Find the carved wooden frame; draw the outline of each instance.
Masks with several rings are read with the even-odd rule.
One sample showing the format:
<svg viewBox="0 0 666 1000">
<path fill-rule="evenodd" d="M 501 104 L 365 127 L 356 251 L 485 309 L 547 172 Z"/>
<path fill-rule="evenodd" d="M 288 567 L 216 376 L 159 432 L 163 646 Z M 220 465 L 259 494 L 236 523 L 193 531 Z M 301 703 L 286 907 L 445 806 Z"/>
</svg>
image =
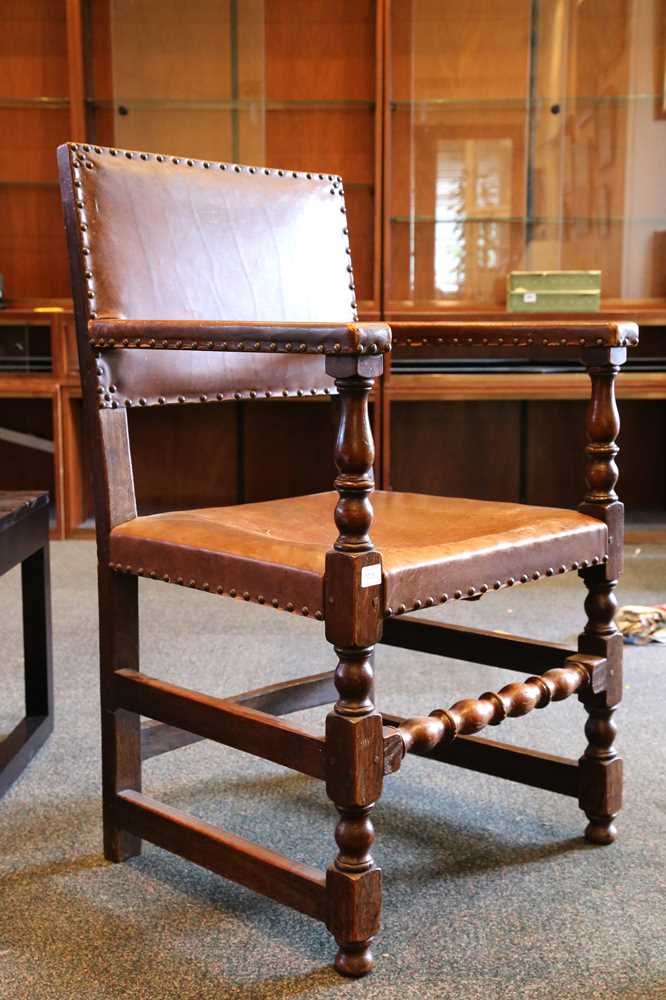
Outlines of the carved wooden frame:
<svg viewBox="0 0 666 1000">
<path fill-rule="evenodd" d="M 102 320 L 89 313 L 84 266 L 80 260 L 74 188 L 65 150 L 62 171 L 85 407 L 93 449 L 98 542 L 105 856 L 116 863 L 139 853 L 144 838 L 324 922 L 339 944 L 335 964 L 341 974 L 360 977 L 372 969 L 371 943 L 380 928 L 381 874 L 370 853 L 374 836 L 370 814 L 381 793 L 384 776 L 397 770 L 407 751 L 577 797 L 589 820 L 585 836 L 594 843 L 610 843 L 615 837 L 614 819 L 621 805 L 621 762 L 613 748 L 613 712 L 621 697 L 621 638 L 613 626 L 613 589 L 622 564 L 622 506 L 615 493 L 618 421 L 613 389 L 615 376 L 638 332 L 633 324 L 593 323 L 432 324 L 424 334 L 452 343 L 465 336 L 478 345 L 512 347 L 532 338 L 580 350 L 593 382 L 587 421 L 587 491 L 581 510 L 609 525 L 608 560 L 579 570 L 588 588 L 587 625 L 576 650 L 405 618 L 384 620 L 381 596 L 381 554 L 371 543 L 374 446 L 368 414 L 368 398 L 391 341 L 386 325 L 278 330 L 267 324 L 168 325 Z M 153 350 L 181 350 L 189 339 L 189 350 L 281 351 L 296 343 L 323 354 L 341 400 L 341 417 L 335 452 L 338 500 L 334 514 L 339 534 L 325 564 L 325 631 L 339 659 L 335 671 L 220 700 L 139 673 L 138 578 L 109 562 L 109 531 L 136 516 L 126 407 L 114 405 L 98 382 L 98 367 L 107 352 L 146 346 Z M 334 833 L 339 851 L 325 875 L 153 800 L 141 792 L 141 761 L 203 738 L 210 738 L 323 780 L 340 817 Z M 410 721 L 379 713 L 374 704 L 373 651 L 379 642 L 538 673 L 525 681 Z M 480 739 L 474 734 L 484 727 L 562 699 L 577 692 L 588 712 L 588 746 L 579 763 Z M 335 701 L 320 738 L 276 718 L 283 714 Z M 141 731 L 141 714 L 151 720 Z"/>
</svg>

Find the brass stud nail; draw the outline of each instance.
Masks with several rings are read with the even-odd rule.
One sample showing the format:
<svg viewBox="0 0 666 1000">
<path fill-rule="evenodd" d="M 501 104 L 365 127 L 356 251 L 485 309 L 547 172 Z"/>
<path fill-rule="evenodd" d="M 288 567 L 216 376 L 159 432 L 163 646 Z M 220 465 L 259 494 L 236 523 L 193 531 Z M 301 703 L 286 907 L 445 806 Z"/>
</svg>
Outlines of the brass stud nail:
<svg viewBox="0 0 666 1000">
<path fill-rule="evenodd" d="M 501 589 L 502 583 L 501 585 L 501 581 L 497 580 L 493 583 L 493 589 L 497 590 Z"/>
<path fill-rule="evenodd" d="M 422 606 L 422 602 L 418 599 L 413 602 L 413 609 L 415 610 L 419 610 Z"/>
<path fill-rule="evenodd" d="M 561 574 L 565 573 L 567 570 L 567 568 L 564 564 L 559 566 L 558 571 Z"/>
<path fill-rule="evenodd" d="M 183 577 L 182 576 L 178 576 L 176 579 L 176 584 L 181 585 L 183 585 L 184 581 Z"/>
<path fill-rule="evenodd" d="M 229 592 L 229 595 L 233 598 L 235 598 L 237 595 L 237 591 L 235 588 L 231 588 Z"/>
<path fill-rule="evenodd" d="M 217 586 L 216 590 L 219 595 L 223 594 L 223 588 L 220 584 L 219 586 Z"/>
<path fill-rule="evenodd" d="M 488 585 L 484 583 L 484 584 L 481 585 L 479 589 L 481 594 L 483 594 L 487 593 L 488 589 Z"/>
<path fill-rule="evenodd" d="M 575 561 L 571 564 L 571 569 L 575 571 L 576 569 L 577 571 L 579 567 L 579 563 L 576 561 Z"/>
<path fill-rule="evenodd" d="M 157 574 L 156 571 L 151 570 L 149 574 L 150 578 L 154 580 L 155 579 L 157 578 Z"/>
<path fill-rule="evenodd" d="M 476 592 L 476 588 L 474 586 L 470 586 L 467 591 L 467 595 L 471 597 L 472 596 L 474 596 Z"/>
<path fill-rule="evenodd" d="M 168 574 L 164 574 L 163 577 L 163 581 L 168 583 L 170 582 L 170 578 Z"/>
<path fill-rule="evenodd" d="M 320 621 L 323 620 L 323 614 L 320 610 L 316 610 L 314 614 L 315 619 Z"/>
<path fill-rule="evenodd" d="M 217 393 L 216 397 L 218 401 L 222 401 L 224 397 L 224 394 L 222 393 Z"/>
<path fill-rule="evenodd" d="M 206 403 L 208 399 L 207 395 L 205 394 L 201 394 L 199 398 L 201 403 Z"/>
<path fill-rule="evenodd" d="M 178 403 L 184 404 L 185 402 L 185 397 L 181 395 L 180 394 L 177 398 Z"/>
<path fill-rule="evenodd" d="M 532 579 L 536 581 L 540 579 L 541 575 L 540 571 L 535 571 L 532 575 Z"/>
<path fill-rule="evenodd" d="M 448 594 L 444 593 L 440 595 L 440 603 L 445 603 L 449 600 Z"/>
<path fill-rule="evenodd" d="M 432 597 L 427 597 L 425 601 L 425 606 L 428 607 L 432 607 L 434 603 L 434 598 Z"/>
<path fill-rule="evenodd" d="M 203 584 L 202 582 L 202 588 L 204 591 L 208 591 L 210 590 L 210 586 L 208 582 L 204 582 Z"/>
<path fill-rule="evenodd" d="M 139 405 L 144 406 L 146 405 L 146 399 L 142 397 L 140 397 L 138 403 L 139 401 Z"/>
<path fill-rule="evenodd" d="M 454 593 L 454 599 L 460 599 L 462 596 L 462 591 L 460 590 L 456 590 Z"/>
<path fill-rule="evenodd" d="M 307 606 L 303 606 L 301 610 L 303 616 L 307 617 L 309 614 L 309 609 Z"/>
<path fill-rule="evenodd" d="M 272 606 L 275 608 L 277 608 L 279 606 L 279 602 L 277 598 L 273 598 L 271 602 Z"/>
<path fill-rule="evenodd" d="M 397 610 L 397 614 L 403 614 L 406 610 L 406 608 L 405 604 L 400 604 Z"/>
<path fill-rule="evenodd" d="M 249 592 L 245 591 L 242 596 L 245 601 L 249 601 L 251 596 Z"/>
<path fill-rule="evenodd" d="M 593 557 L 592 562 L 593 565 L 597 565 L 599 562 L 600 561 L 598 556 L 594 556 L 596 557 Z"/>
<path fill-rule="evenodd" d="M 293 603 L 289 602 L 288 602 L 285 607 L 286 611 L 289 612 L 293 612 L 294 608 L 294 607 Z"/>
<path fill-rule="evenodd" d="M 522 574 L 520 578 L 520 582 L 524 584 L 528 582 L 529 578 L 527 574 Z"/>
<path fill-rule="evenodd" d="M 189 582 L 189 586 L 192 588 L 196 587 L 196 580 L 194 579 L 190 579 Z"/>
<path fill-rule="evenodd" d="M 511 577 L 509 577 L 506 582 L 507 587 L 512 587 L 515 583 L 515 578 Z"/>
<path fill-rule="evenodd" d="M 546 571 L 546 577 L 550 577 L 554 575 L 554 570 L 552 567 L 548 567 Z"/>
<path fill-rule="evenodd" d="M 257 602 L 262 605 L 265 603 L 265 599 L 263 595 L 259 594 L 257 597 Z"/>
<path fill-rule="evenodd" d="M 164 405 L 166 402 L 166 401 L 165 397 L 161 396 L 159 396 L 157 402 L 158 400 L 158 404 Z"/>
</svg>

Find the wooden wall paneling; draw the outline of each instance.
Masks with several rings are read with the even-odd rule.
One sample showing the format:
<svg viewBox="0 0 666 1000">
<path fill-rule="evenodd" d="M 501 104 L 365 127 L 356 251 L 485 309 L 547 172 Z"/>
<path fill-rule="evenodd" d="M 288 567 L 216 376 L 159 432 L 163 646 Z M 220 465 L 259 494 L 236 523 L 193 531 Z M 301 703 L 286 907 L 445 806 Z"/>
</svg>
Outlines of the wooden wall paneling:
<svg viewBox="0 0 666 1000">
<path fill-rule="evenodd" d="M 244 499 L 249 502 L 332 490 L 335 476 L 334 449 L 337 430 L 338 400 L 255 402 L 243 406 L 243 459 Z"/>
<path fill-rule="evenodd" d="M 664 442 L 666 438 L 666 407 L 663 400 L 621 400 L 619 404 L 621 423 L 621 429 L 618 441 L 620 452 L 617 460 L 620 473 L 617 490 L 627 509 L 627 520 L 631 522 L 633 513 L 652 512 L 655 520 L 663 523 L 666 510 L 666 464 L 663 460 Z"/>
<path fill-rule="evenodd" d="M 56 187 L 11 185 L 0 185 L 0 271 L 5 276 L 5 296 L 12 299 L 32 297 L 61 298 L 68 296 L 70 287 L 61 208 Z"/>
<path fill-rule="evenodd" d="M 396 490 L 493 500 L 517 501 L 520 497 L 520 402 L 461 402 L 393 402 L 391 406 L 391 484 Z"/>
<path fill-rule="evenodd" d="M 2 30 L 0 34 L 0 64 L 2 68 L 2 82 L 0 86 L 0 98 L 23 98 L 32 99 L 37 97 L 66 98 L 68 73 L 66 35 L 65 0 L 2 0 Z"/>
<path fill-rule="evenodd" d="M 526 440 L 527 491 L 526 502 L 538 505 L 576 507 L 580 502 L 584 489 L 585 401 L 538 401 L 527 405 L 528 421 Z M 662 518 L 666 504 L 666 470 L 660 458 L 666 427 L 666 411 L 662 400 L 630 400 L 621 398 L 619 406 L 621 420 L 618 491 L 627 508 L 627 520 L 631 522 L 632 512 L 654 511 L 655 519 Z"/>
<path fill-rule="evenodd" d="M 345 184 L 349 215 L 349 226 L 359 305 L 365 315 L 379 313 L 379 258 L 381 235 L 377 223 L 381 194 L 381 142 L 381 74 L 377 59 L 383 45 L 381 3 L 365 0 L 351 5 L 341 0 L 265 0 L 266 108 L 266 159 L 268 164 L 341 175 Z"/>
<path fill-rule="evenodd" d="M 85 85 L 83 45 L 83 33 L 81 0 L 66 0 L 67 50 L 68 78 L 68 89 L 70 100 L 70 121 L 69 138 L 73 141 L 83 142 L 87 138 L 86 129 Z"/>
<path fill-rule="evenodd" d="M 94 527 L 94 509 L 92 479 L 88 445 L 85 436 L 85 422 L 83 418 L 83 406 L 80 388 L 66 387 L 61 392 L 62 417 L 64 488 L 63 514 L 66 537 L 88 537 Z"/>
<path fill-rule="evenodd" d="M 237 405 L 233 403 L 218 404 L 199 404 L 140 409 L 135 407 L 128 412 L 131 446 L 137 502 L 141 514 L 167 509 L 182 509 L 200 506 L 220 506 L 237 502 Z"/>
<path fill-rule="evenodd" d="M 583 401 L 541 401 L 527 403 L 526 454 L 526 502 L 537 505 L 550 506 L 576 507 L 580 502 L 585 491 L 584 474 L 585 418 L 587 403 Z"/>
</svg>

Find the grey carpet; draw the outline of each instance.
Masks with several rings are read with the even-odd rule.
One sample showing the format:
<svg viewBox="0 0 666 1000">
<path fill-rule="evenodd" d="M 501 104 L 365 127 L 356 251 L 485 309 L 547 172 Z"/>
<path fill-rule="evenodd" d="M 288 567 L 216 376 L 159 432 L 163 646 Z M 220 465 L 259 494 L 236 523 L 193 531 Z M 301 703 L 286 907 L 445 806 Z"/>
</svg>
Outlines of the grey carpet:
<svg viewBox="0 0 666 1000">
<path fill-rule="evenodd" d="M 99 781 L 95 557 L 92 542 L 52 544 L 57 718 L 55 734 L 0 806 L 0 996 L 9 1000 L 143 998 L 372 998 L 484 1000 L 654 1000 L 666 998 L 666 935 L 665 648 L 627 648 L 626 700 L 619 716 L 628 790 L 617 845 L 595 849 L 582 842 L 583 818 L 574 801 L 420 759 L 408 759 L 400 773 L 388 779 L 376 816 L 376 856 L 385 871 L 383 931 L 376 943 L 377 971 L 362 982 L 343 981 L 330 968 L 334 945 L 323 926 L 153 847 L 125 865 L 108 865 L 101 856 Z M 143 669 L 211 693 L 228 694 L 275 680 L 331 668 L 333 660 L 319 624 L 268 610 L 156 583 L 141 582 Z M 152 760 L 146 766 L 145 788 L 159 798 L 323 869 L 333 856 L 333 812 L 319 783 L 222 747 L 201 744 Z M 423 713 L 516 679 L 506 672 L 382 648 L 377 658 L 379 704 L 402 714 Z M 443 618 L 558 640 L 571 640 L 582 623 L 583 586 L 574 573 L 437 612 Z M 503 725 L 500 738 L 575 757 L 583 748 L 583 710 L 574 699 Z M 21 649 L 18 622 L 18 574 L 0 580 L 2 681 L 14 710 L 19 706 Z M 630 552 L 620 595 L 625 603 L 666 600 L 666 550 L 654 547 Z M 297 717 L 317 727 L 324 713 L 319 709 Z M 12 724 L 10 707 L 0 708 L 0 731 Z"/>
</svg>

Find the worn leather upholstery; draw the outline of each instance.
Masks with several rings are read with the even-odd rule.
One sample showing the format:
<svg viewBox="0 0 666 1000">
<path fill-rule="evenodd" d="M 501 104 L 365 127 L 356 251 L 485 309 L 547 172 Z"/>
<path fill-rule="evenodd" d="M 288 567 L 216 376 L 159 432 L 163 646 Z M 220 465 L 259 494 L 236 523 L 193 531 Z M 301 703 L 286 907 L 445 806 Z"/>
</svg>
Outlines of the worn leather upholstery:
<svg viewBox="0 0 666 1000">
<path fill-rule="evenodd" d="M 81 297 L 88 307 L 84 319 L 169 320 L 232 320 L 236 322 L 349 323 L 357 319 L 343 191 L 340 178 L 332 175 L 298 173 L 74 144 L 59 149 L 61 178 L 66 206 L 84 268 L 85 288 Z M 324 357 L 294 354 L 258 359 L 251 354 L 194 352 L 183 356 L 167 351 L 134 350 L 106 355 L 101 367 L 110 366 L 104 384 L 124 383 L 128 398 L 159 396 L 166 402 L 247 391 L 295 394 L 333 388 L 333 381 L 325 374 Z M 73 265 L 74 287 L 80 280 L 80 267 Z"/>
<path fill-rule="evenodd" d="M 384 576 L 383 596 L 385 613 L 396 613 L 456 598 L 477 596 L 489 590 L 569 570 L 585 562 L 602 561 L 607 551 L 607 529 L 604 523 L 574 511 L 520 505 L 377 491 L 371 496 L 375 514 L 371 535 L 382 557 Z M 331 549 L 337 533 L 332 516 L 337 497 L 333 492 L 244 505 L 174 512 L 139 517 L 116 527 L 111 533 L 110 556 L 116 568 L 263 603 L 321 618 L 325 616 L 324 569 L 326 552 Z"/>
</svg>

